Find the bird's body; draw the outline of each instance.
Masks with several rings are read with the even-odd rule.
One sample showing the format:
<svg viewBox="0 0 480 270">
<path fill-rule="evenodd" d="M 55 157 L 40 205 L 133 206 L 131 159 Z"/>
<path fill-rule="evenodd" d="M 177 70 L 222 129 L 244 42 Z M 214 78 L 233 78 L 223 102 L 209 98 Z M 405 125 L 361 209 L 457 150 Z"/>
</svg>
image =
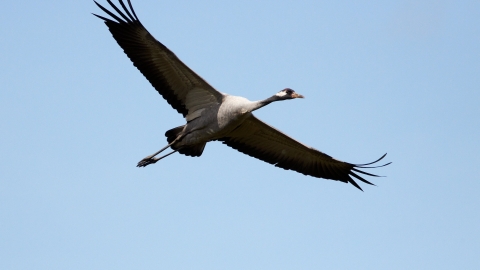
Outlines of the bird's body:
<svg viewBox="0 0 480 270">
<path fill-rule="evenodd" d="M 224 96 L 221 104 L 215 104 L 203 109 L 195 115 L 196 117 L 187 122 L 183 130 L 186 136 L 173 147 L 177 148 L 183 146 L 194 145 L 200 143 L 204 143 L 222 138 L 238 126 L 249 116 L 251 112 L 250 108 L 253 103 L 245 98 L 237 96 L 225 95 Z"/>
<path fill-rule="evenodd" d="M 251 112 L 264 106 L 276 100 L 280 100 L 285 97 L 279 96 L 279 94 L 287 91 L 292 93 L 298 97 L 304 97 L 295 93 L 290 89 L 285 89 L 268 99 L 259 101 L 251 101 L 243 97 L 223 94 L 221 103 L 212 102 L 209 106 L 201 108 L 187 115 L 187 124 L 183 126 L 172 129 L 172 133 L 175 132 L 175 138 L 178 141 L 171 145 L 172 149 L 177 150 L 184 154 L 192 156 L 200 156 L 201 152 L 197 151 L 193 152 L 188 151 L 193 145 L 196 150 L 202 145 L 202 151 L 205 143 L 216 140 L 220 140 L 232 133 L 233 130 L 243 124 L 245 120 L 253 116 Z M 173 142 L 172 139 L 169 143 Z"/>
<path fill-rule="evenodd" d="M 222 103 L 213 105 L 203 109 L 196 118 L 189 121 L 186 125 L 187 131 L 194 130 L 196 131 L 191 137 L 199 141 L 210 141 L 222 138 L 230 133 L 233 129 L 242 124 L 244 120 L 252 115 L 251 112 L 259 108 L 264 106 L 264 101 L 255 101 L 253 102 L 243 97 L 224 94 L 222 101 Z M 206 132 L 197 132 L 200 130 L 204 130 Z M 185 139 L 191 138 L 188 135 Z"/>
<path fill-rule="evenodd" d="M 304 97 L 291 89 L 286 88 L 266 99 L 257 101 L 250 101 L 244 97 L 228 95 L 220 92 L 215 89 L 183 63 L 178 57 L 149 33 L 140 22 L 129 0 L 129 10 L 122 0 L 119 0 L 123 12 L 109 0 L 106 0 L 118 14 L 117 15 L 96 3 L 102 10 L 112 17 L 111 19 L 96 15 L 104 21 L 115 39 L 135 65 L 172 107 L 184 116 L 187 124 L 168 130 L 166 134 L 168 145 L 152 155 L 148 156 L 139 162 L 137 166 L 144 167 L 176 152 L 189 156 L 201 156 L 207 142 L 217 140 L 241 152 L 282 168 L 296 171 L 311 176 L 351 183 L 356 187 L 361 189 L 351 176 L 363 182 L 372 184 L 356 173 L 372 176 L 377 176 L 360 170 L 382 159 L 385 155 L 376 161 L 368 164 L 357 165 L 337 160 L 315 149 L 302 144 L 256 118 L 252 112 L 273 102 Z M 169 147 L 174 151 L 159 158 L 154 157 Z"/>
</svg>

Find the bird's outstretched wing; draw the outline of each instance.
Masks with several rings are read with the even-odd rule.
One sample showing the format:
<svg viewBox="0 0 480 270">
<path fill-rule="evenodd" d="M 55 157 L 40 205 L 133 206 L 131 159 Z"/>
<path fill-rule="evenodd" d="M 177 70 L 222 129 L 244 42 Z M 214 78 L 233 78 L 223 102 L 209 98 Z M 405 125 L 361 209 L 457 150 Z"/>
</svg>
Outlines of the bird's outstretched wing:
<svg viewBox="0 0 480 270">
<path fill-rule="evenodd" d="M 128 0 L 129 10 L 123 1 L 119 0 L 123 12 L 109 0 L 106 0 L 110 5 L 118 14 L 117 15 L 95 2 L 100 8 L 112 18 L 108 18 L 93 14 L 104 21 L 115 39 L 133 63 L 170 105 L 185 117 L 188 121 L 198 117 L 203 109 L 213 104 L 218 104 L 222 102 L 223 95 L 212 87 L 203 79 L 182 62 L 176 55 L 165 46 L 154 38 L 141 23 L 132 7 L 130 0 Z"/>
<path fill-rule="evenodd" d="M 366 166 L 376 163 L 384 158 L 386 154 L 376 161 L 366 164 L 357 165 L 337 160 L 313 148 L 307 146 L 293 139 L 274 128 L 266 124 L 258 119 L 252 114 L 239 126 L 225 137 L 217 139 L 227 145 L 241 152 L 279 167 L 288 170 L 293 170 L 303 174 L 321 178 L 330 179 L 350 183 L 359 189 L 362 190 L 352 177 L 371 185 L 374 185 L 357 173 L 377 177 L 379 176 L 358 170 L 364 168 L 375 168 Z M 388 163 L 377 167 L 385 166 L 391 163 Z"/>
</svg>

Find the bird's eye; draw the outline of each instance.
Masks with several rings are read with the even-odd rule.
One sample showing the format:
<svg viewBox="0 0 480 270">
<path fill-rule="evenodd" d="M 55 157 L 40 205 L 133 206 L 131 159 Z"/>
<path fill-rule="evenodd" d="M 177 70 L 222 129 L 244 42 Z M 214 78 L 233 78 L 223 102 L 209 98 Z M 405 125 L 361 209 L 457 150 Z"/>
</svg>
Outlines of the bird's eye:
<svg viewBox="0 0 480 270">
<path fill-rule="evenodd" d="M 286 92 L 289 96 L 290 95 L 293 93 L 293 90 L 291 89 L 287 89 Z"/>
</svg>

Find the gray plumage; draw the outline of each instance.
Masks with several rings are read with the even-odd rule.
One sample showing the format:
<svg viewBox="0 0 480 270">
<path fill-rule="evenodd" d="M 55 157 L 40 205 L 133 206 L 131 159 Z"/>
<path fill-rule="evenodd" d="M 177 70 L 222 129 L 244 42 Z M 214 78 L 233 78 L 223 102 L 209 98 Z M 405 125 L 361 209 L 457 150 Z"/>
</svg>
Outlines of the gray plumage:
<svg viewBox="0 0 480 270">
<path fill-rule="evenodd" d="M 95 15 L 104 21 L 115 39 L 133 63 L 170 105 L 185 117 L 187 124 L 168 130 L 166 134 L 168 145 L 152 155 L 146 157 L 137 164 L 138 167 L 144 167 L 176 152 L 189 156 L 197 157 L 202 154 L 207 142 L 217 140 L 241 152 L 284 169 L 292 170 L 311 176 L 350 183 L 361 190 L 360 186 L 354 181 L 352 177 L 368 184 L 372 184 L 357 173 L 378 177 L 358 169 L 362 168 L 375 168 L 366 166 L 375 163 L 384 158 L 386 154 L 376 161 L 367 164 L 357 165 L 337 160 L 315 149 L 305 145 L 289 137 L 281 132 L 257 119 L 252 112 L 273 102 L 304 97 L 291 89 L 287 88 L 264 100 L 256 101 L 250 101 L 242 97 L 227 95 L 216 90 L 181 61 L 166 47 L 152 36 L 140 22 L 129 0 L 127 8 L 123 1 L 119 0 L 122 10 L 113 4 L 110 0 L 106 0 L 115 11 L 117 15 L 95 2 L 99 8 L 108 14 L 111 18 Z M 174 150 L 170 153 L 159 158 L 154 157 L 169 147 Z"/>
</svg>

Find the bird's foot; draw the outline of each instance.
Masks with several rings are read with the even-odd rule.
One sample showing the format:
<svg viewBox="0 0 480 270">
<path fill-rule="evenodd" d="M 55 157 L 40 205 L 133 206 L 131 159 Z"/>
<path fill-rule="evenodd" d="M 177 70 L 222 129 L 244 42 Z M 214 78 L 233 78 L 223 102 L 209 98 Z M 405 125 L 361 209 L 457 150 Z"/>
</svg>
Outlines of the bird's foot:
<svg viewBox="0 0 480 270">
<path fill-rule="evenodd" d="M 143 159 L 139 162 L 138 161 L 137 167 L 144 167 L 148 165 L 156 163 L 159 159 L 157 158 L 151 157 L 153 156 L 149 156 Z"/>
</svg>

